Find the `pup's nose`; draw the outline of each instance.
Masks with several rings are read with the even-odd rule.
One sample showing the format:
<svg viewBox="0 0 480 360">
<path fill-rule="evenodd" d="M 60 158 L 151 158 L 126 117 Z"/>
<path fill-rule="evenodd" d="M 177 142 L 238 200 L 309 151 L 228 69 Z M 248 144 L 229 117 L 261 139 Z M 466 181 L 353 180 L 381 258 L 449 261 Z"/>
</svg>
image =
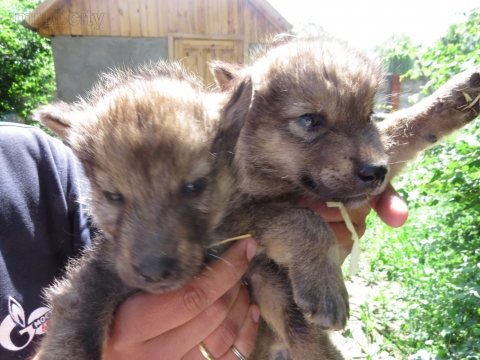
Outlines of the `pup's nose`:
<svg viewBox="0 0 480 360">
<path fill-rule="evenodd" d="M 138 267 L 137 270 L 138 273 L 144 281 L 149 282 L 157 282 L 165 279 L 171 276 L 174 269 L 178 262 L 176 259 L 170 257 L 164 256 L 148 256 L 143 258 Z"/>
<path fill-rule="evenodd" d="M 360 180 L 366 185 L 374 184 L 378 185 L 382 184 L 385 179 L 385 175 L 387 174 L 387 167 L 382 165 L 378 166 L 373 166 L 366 163 L 361 170 L 359 170 L 357 174 Z"/>
</svg>

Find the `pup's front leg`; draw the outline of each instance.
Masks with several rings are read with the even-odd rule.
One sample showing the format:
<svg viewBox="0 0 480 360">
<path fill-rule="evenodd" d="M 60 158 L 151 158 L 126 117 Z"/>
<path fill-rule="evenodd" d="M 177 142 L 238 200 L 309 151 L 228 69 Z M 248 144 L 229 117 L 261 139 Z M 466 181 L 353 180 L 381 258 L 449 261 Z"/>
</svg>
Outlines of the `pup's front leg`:
<svg viewBox="0 0 480 360">
<path fill-rule="evenodd" d="M 264 254 L 258 254 L 252 261 L 246 274 L 254 301 L 257 301 L 261 308 L 262 317 L 265 321 L 260 324 L 259 333 L 255 347 L 250 357 L 251 360 L 281 359 L 300 360 L 343 360 L 342 356 L 332 343 L 327 332 L 307 320 L 295 302 L 287 268 L 279 265 Z"/>
<path fill-rule="evenodd" d="M 287 268 L 292 285 L 295 302 L 309 320 L 325 329 L 333 329 L 338 330 L 344 328 L 349 315 L 349 307 L 348 296 L 340 266 L 335 235 L 329 226 L 319 215 L 308 209 L 292 207 L 290 203 L 260 206 L 255 208 L 255 235 L 264 248 L 268 257 Z"/>
<path fill-rule="evenodd" d="M 131 289 L 126 288 L 112 269 L 111 264 L 105 263 L 105 259 L 97 254 L 92 253 L 71 264 L 68 269 L 66 277 L 49 288 L 46 293 L 52 313 L 49 319 L 47 332 L 41 343 L 35 360 L 100 360 L 110 324 L 116 307 L 125 299 Z"/>
<path fill-rule="evenodd" d="M 390 166 L 391 170 L 387 176 L 391 179 L 405 166 L 407 162 L 414 159 L 418 154 L 449 134 L 462 127 L 475 118 L 480 114 L 480 66 L 476 68 L 457 75 L 451 79 L 434 93 L 408 109 L 401 110 L 391 115 L 383 122 L 379 124 L 383 142 L 390 159 Z"/>
</svg>

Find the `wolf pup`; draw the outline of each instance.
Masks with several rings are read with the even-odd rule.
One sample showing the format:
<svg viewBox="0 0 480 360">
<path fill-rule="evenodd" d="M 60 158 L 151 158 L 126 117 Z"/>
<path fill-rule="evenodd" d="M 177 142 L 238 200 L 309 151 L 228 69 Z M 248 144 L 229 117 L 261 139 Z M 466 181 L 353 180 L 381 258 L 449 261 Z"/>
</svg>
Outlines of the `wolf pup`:
<svg viewBox="0 0 480 360">
<path fill-rule="evenodd" d="M 371 197 L 381 193 L 392 176 L 420 152 L 439 139 L 476 117 L 479 107 L 478 102 L 466 103 L 478 95 L 480 84 L 478 71 L 461 76 L 415 107 L 395 114 L 378 129 L 371 119 L 375 95 L 382 80 L 382 74 L 377 65 L 363 54 L 338 41 L 326 39 L 319 41 L 293 41 L 269 47 L 248 67 L 213 61 L 211 68 L 221 89 L 230 94 L 233 111 L 223 115 L 221 121 L 232 123 L 229 128 L 238 131 L 238 141 L 232 158 L 238 177 L 237 189 L 225 218 L 217 230 L 219 239 L 248 232 L 260 242 L 261 249 L 249 268 L 248 277 L 254 299 L 259 303 L 263 320 L 261 341 L 256 344 L 250 359 L 276 359 L 281 356 L 297 360 L 343 359 L 322 329 L 340 329 L 345 326 L 349 313 L 348 298 L 338 260 L 335 237 L 327 223 L 312 211 L 293 205 L 301 197 L 312 197 L 328 201 L 341 202 L 350 207 L 361 206 Z M 471 93 L 467 99 L 461 91 Z"/>
<path fill-rule="evenodd" d="M 52 311 L 48 332 L 41 343 L 38 360 L 92 360 L 101 358 L 102 349 L 115 308 L 128 296 L 140 290 L 157 293 L 173 290 L 182 286 L 196 275 L 204 263 L 205 247 L 211 242 L 210 231 L 216 225 L 230 190 L 230 184 L 224 173 L 214 168 L 215 159 L 210 153 L 212 125 L 209 121 L 217 120 L 216 110 L 219 101 L 211 103 L 213 94 L 204 93 L 200 82 L 184 72 L 179 66 L 161 63 L 135 71 L 119 71 L 106 75 L 86 100 L 71 105 L 61 102 L 41 108 L 35 115 L 44 124 L 69 142 L 82 163 L 91 184 L 91 209 L 95 223 L 102 230 L 92 252 L 88 251 L 79 259 L 70 264 L 65 277 L 48 289 L 47 295 Z"/>
</svg>

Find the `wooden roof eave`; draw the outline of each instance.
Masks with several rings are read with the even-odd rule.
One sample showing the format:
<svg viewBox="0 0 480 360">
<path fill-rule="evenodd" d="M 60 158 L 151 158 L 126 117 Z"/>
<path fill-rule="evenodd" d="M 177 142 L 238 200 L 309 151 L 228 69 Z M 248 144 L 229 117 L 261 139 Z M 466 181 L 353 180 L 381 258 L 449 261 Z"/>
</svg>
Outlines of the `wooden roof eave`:
<svg viewBox="0 0 480 360">
<path fill-rule="evenodd" d="M 269 20 L 275 28 L 281 32 L 290 33 L 293 27 L 293 25 L 288 22 L 267 0 L 249 0 L 249 2 Z"/>
<path fill-rule="evenodd" d="M 47 14 L 52 14 L 58 11 L 66 5 L 68 0 L 45 0 L 36 7 L 29 15 L 24 22 L 24 26 L 36 31 L 48 20 Z M 293 27 L 267 0 L 248 0 L 254 7 L 264 15 L 279 32 L 283 32 L 290 33 Z"/>
<path fill-rule="evenodd" d="M 36 31 L 47 21 L 49 17 L 48 15 L 52 15 L 59 10 L 67 3 L 66 0 L 45 0 L 37 6 L 26 18 L 24 22 L 24 26 L 28 28 Z"/>
</svg>

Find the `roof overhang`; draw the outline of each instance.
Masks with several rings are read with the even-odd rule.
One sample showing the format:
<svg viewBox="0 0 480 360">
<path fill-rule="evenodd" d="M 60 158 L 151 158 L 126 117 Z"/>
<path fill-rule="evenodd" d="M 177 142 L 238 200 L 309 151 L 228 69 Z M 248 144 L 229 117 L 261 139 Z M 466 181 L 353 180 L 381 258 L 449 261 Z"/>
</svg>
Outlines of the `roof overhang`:
<svg viewBox="0 0 480 360">
<path fill-rule="evenodd" d="M 25 27 L 32 29 L 36 31 L 47 21 L 50 15 L 52 15 L 62 8 L 66 4 L 66 0 L 45 0 L 39 4 L 25 19 L 24 24 Z"/>
<path fill-rule="evenodd" d="M 250 3 L 269 19 L 272 24 L 279 30 L 282 32 L 290 32 L 294 26 L 288 22 L 267 0 L 249 0 Z"/>
<path fill-rule="evenodd" d="M 24 26 L 37 31 L 48 19 L 50 14 L 52 15 L 66 5 L 67 1 L 65 0 L 44 0 L 27 16 L 24 22 Z M 280 32 L 290 32 L 293 27 L 267 0 L 249 0 L 249 2 L 267 18 Z"/>
</svg>

